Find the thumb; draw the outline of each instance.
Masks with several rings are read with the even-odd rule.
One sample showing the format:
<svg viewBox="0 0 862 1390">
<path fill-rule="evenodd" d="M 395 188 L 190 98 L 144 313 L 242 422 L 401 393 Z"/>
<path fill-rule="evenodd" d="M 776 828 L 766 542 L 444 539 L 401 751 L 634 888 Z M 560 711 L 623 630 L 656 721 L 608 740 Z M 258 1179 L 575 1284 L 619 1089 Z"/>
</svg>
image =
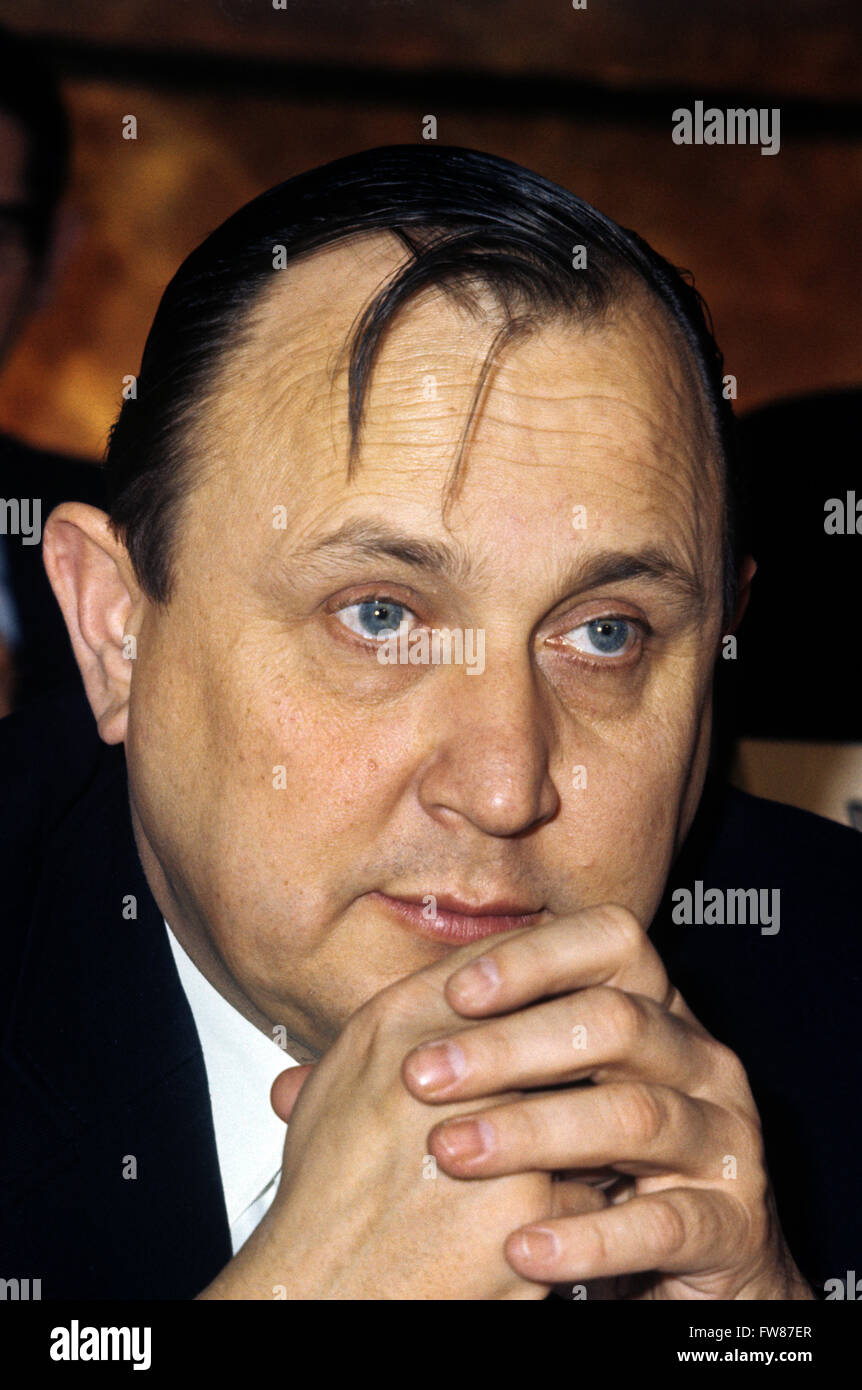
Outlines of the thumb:
<svg viewBox="0 0 862 1390">
<path fill-rule="evenodd" d="M 270 1099 L 275 1112 L 284 1122 L 288 1122 L 302 1088 L 313 1070 L 313 1064 L 308 1065 L 299 1065 L 284 1071 L 278 1075 L 271 1088 Z"/>
</svg>

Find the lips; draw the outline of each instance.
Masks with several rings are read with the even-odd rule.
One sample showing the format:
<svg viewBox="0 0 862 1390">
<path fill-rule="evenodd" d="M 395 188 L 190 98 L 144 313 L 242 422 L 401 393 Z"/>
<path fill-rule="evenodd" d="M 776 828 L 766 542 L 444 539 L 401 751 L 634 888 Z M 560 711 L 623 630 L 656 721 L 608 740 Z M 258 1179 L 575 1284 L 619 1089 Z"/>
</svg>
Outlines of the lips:
<svg viewBox="0 0 862 1390">
<path fill-rule="evenodd" d="M 419 898 L 411 896 L 395 897 L 379 891 L 368 895 L 399 921 L 425 937 L 464 944 L 488 936 L 534 926 L 543 918 L 544 908 L 535 909 L 506 898 L 472 904 L 448 894 L 426 894 Z"/>
</svg>

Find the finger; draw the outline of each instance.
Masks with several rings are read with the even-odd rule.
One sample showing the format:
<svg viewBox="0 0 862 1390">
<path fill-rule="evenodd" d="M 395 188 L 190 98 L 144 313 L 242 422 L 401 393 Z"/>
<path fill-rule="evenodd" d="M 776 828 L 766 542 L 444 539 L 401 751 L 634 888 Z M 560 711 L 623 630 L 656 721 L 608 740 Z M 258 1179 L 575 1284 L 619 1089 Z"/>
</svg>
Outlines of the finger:
<svg viewBox="0 0 862 1390">
<path fill-rule="evenodd" d="M 285 1123 L 289 1120 L 303 1086 L 313 1070 L 313 1064 L 293 1067 L 280 1073 L 276 1078 L 271 1088 L 270 1101 L 275 1112 Z"/>
<path fill-rule="evenodd" d="M 752 1134 L 737 1115 L 704 1099 L 696 1100 L 670 1088 L 643 1083 L 606 1083 L 601 1085 L 529 1095 L 508 1103 L 442 1121 L 429 1132 L 429 1148 L 445 1171 L 452 1177 L 490 1177 L 536 1169 L 551 1171 L 606 1169 L 639 1177 L 671 1173 L 706 1180 L 721 1180 L 723 1160 L 731 1153 L 746 1172 L 755 1158 Z"/>
<path fill-rule="evenodd" d="M 637 1196 L 619 1205 L 610 1205 L 598 1212 L 557 1219 L 511 1233 L 504 1246 L 505 1257 L 517 1273 L 541 1283 L 587 1280 L 653 1271 L 665 1274 L 690 1275 L 721 1270 L 732 1265 L 735 1250 L 746 1236 L 746 1219 L 742 1208 L 731 1196 L 713 1189 L 673 1188 L 659 1193 Z"/>
<path fill-rule="evenodd" d="M 608 1204 L 608 1199 L 604 1190 L 592 1184 L 574 1180 L 557 1180 L 552 1185 L 552 1214 L 554 1218 L 580 1215 L 601 1210 Z"/>
<path fill-rule="evenodd" d="M 402 1070 L 403 1081 L 414 1096 L 427 1101 L 470 1099 L 502 1091 L 569 1083 L 588 1078 L 595 1081 L 644 1079 L 694 1094 L 725 1071 L 724 1047 L 702 1030 L 695 1031 L 689 1023 L 663 1009 L 651 998 L 602 985 L 595 986 L 463 1029 L 443 1039 L 424 1043 L 406 1055 Z"/>
<path fill-rule="evenodd" d="M 668 979 L 664 966 L 647 934 L 633 914 L 621 906 L 606 904 L 582 910 L 577 914 L 508 936 L 453 972 L 446 983 L 446 997 L 455 1011 L 468 1016 L 502 1013 L 552 995 L 601 984 L 643 994 L 669 1009 L 679 999 Z M 683 1005 L 684 1014 L 694 1020 Z"/>
</svg>

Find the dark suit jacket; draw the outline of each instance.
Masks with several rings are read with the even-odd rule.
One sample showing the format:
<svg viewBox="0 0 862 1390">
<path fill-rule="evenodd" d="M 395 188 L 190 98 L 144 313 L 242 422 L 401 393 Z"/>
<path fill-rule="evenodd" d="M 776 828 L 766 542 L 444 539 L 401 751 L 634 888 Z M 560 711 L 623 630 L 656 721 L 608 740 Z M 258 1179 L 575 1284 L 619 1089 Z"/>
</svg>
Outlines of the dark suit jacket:
<svg viewBox="0 0 862 1390">
<path fill-rule="evenodd" d="M 0 1276 L 42 1279 L 43 1297 L 191 1299 L 224 1267 L 231 1253 L 202 1053 L 158 910 L 147 887 L 132 839 L 123 750 L 101 745 L 84 701 L 65 698 L 0 720 L 0 911 L 0 1016 L 2 1020 L 0 1194 Z M 862 840 L 857 833 L 804 813 L 726 790 L 711 789 L 667 888 L 692 885 L 781 888 L 781 932 L 766 937 L 755 927 L 674 926 L 663 903 L 651 931 L 673 979 L 702 1023 L 743 1058 L 760 1108 L 780 1214 L 792 1251 L 811 1283 L 842 1276 L 862 1259 L 862 1219 L 858 1197 L 860 1148 L 860 1029 Z M 138 1160 L 135 1180 L 122 1177 L 128 1155 Z M 122 910 L 131 895 L 138 917 L 127 921 Z"/>
</svg>

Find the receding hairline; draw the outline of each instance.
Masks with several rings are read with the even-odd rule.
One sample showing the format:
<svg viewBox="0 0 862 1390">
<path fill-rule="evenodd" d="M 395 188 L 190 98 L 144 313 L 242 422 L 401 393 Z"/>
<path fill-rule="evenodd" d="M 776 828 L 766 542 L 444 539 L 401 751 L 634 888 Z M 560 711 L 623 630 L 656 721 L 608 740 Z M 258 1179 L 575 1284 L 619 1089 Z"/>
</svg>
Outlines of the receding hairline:
<svg viewBox="0 0 862 1390">
<path fill-rule="evenodd" d="M 507 311 L 503 298 L 492 281 L 466 276 L 454 287 L 431 282 L 398 308 L 387 325 L 386 337 L 407 315 L 439 297 L 469 312 L 476 323 L 486 323 L 492 338 L 482 361 L 478 362 L 474 392 L 444 490 L 444 518 L 465 479 L 471 438 L 508 347 L 547 327 L 558 326 L 587 334 L 609 330 L 625 316 L 642 320 L 645 338 L 664 332 L 667 350 L 674 353 L 684 376 L 685 389 L 691 403 L 690 416 L 708 443 L 706 465 L 717 490 L 723 512 L 725 479 L 721 441 L 692 349 L 663 298 L 628 267 L 622 266 L 599 313 L 585 317 L 565 304 L 535 305 L 514 319 Z M 314 319 L 329 312 L 333 303 L 319 277 L 327 263 L 376 249 L 399 253 L 380 256 L 380 276 L 344 320 L 343 337 L 332 344 L 327 373 L 330 391 L 344 374 L 364 314 L 411 259 L 394 231 L 384 227 L 349 233 L 335 241 L 302 253 L 277 274 L 276 284 L 264 284 L 241 316 L 232 346 L 216 360 L 211 381 L 192 411 L 185 430 L 194 436 L 186 455 L 186 498 L 205 473 L 205 460 L 188 456 L 207 453 L 200 445 L 205 413 L 238 378 L 238 357 L 250 350 L 252 370 L 265 370 L 277 314 L 291 309 L 293 294 L 300 298 L 299 314 L 308 313 L 305 332 L 314 332 Z M 361 466 L 361 439 L 351 432 L 345 482 L 349 482 Z M 216 407 L 211 425 L 217 432 L 223 416 Z M 371 404 L 373 380 L 363 402 L 363 415 Z M 496 303 L 497 313 L 484 315 L 482 306 Z M 316 269 L 318 278 L 309 280 L 308 273 Z"/>
<path fill-rule="evenodd" d="M 364 313 L 411 260 L 395 232 L 385 227 L 348 233 L 332 242 L 300 253 L 273 277 L 277 282 L 264 283 L 238 317 L 231 345 L 216 358 L 211 376 L 197 403 L 197 410 L 209 404 L 248 367 L 268 367 L 274 316 L 287 310 L 295 317 L 306 316 L 306 331 L 314 332 L 316 318 L 331 311 L 332 299 L 318 279 L 326 263 L 375 246 L 402 253 L 381 258 L 380 274 L 350 315 L 344 315 L 344 334 L 332 347 L 330 385 L 344 371 Z M 587 315 L 562 303 L 550 306 L 531 303 L 516 315 L 507 315 L 502 293 L 491 279 L 465 271 L 454 284 L 432 281 L 394 311 L 386 329 L 394 329 L 408 313 L 440 298 L 467 311 L 476 323 L 485 322 L 502 349 L 510 335 L 500 331 L 508 325 L 526 333 L 556 324 L 586 333 L 609 326 L 621 310 L 643 306 L 660 311 L 655 321 L 666 325 L 700 405 L 712 423 L 709 402 L 698 375 L 694 354 L 672 313 L 659 294 L 628 267 L 622 266 L 600 311 Z M 310 281 L 307 271 L 316 270 L 318 278 Z M 250 353 L 245 363 L 239 361 L 244 352 Z"/>
</svg>

